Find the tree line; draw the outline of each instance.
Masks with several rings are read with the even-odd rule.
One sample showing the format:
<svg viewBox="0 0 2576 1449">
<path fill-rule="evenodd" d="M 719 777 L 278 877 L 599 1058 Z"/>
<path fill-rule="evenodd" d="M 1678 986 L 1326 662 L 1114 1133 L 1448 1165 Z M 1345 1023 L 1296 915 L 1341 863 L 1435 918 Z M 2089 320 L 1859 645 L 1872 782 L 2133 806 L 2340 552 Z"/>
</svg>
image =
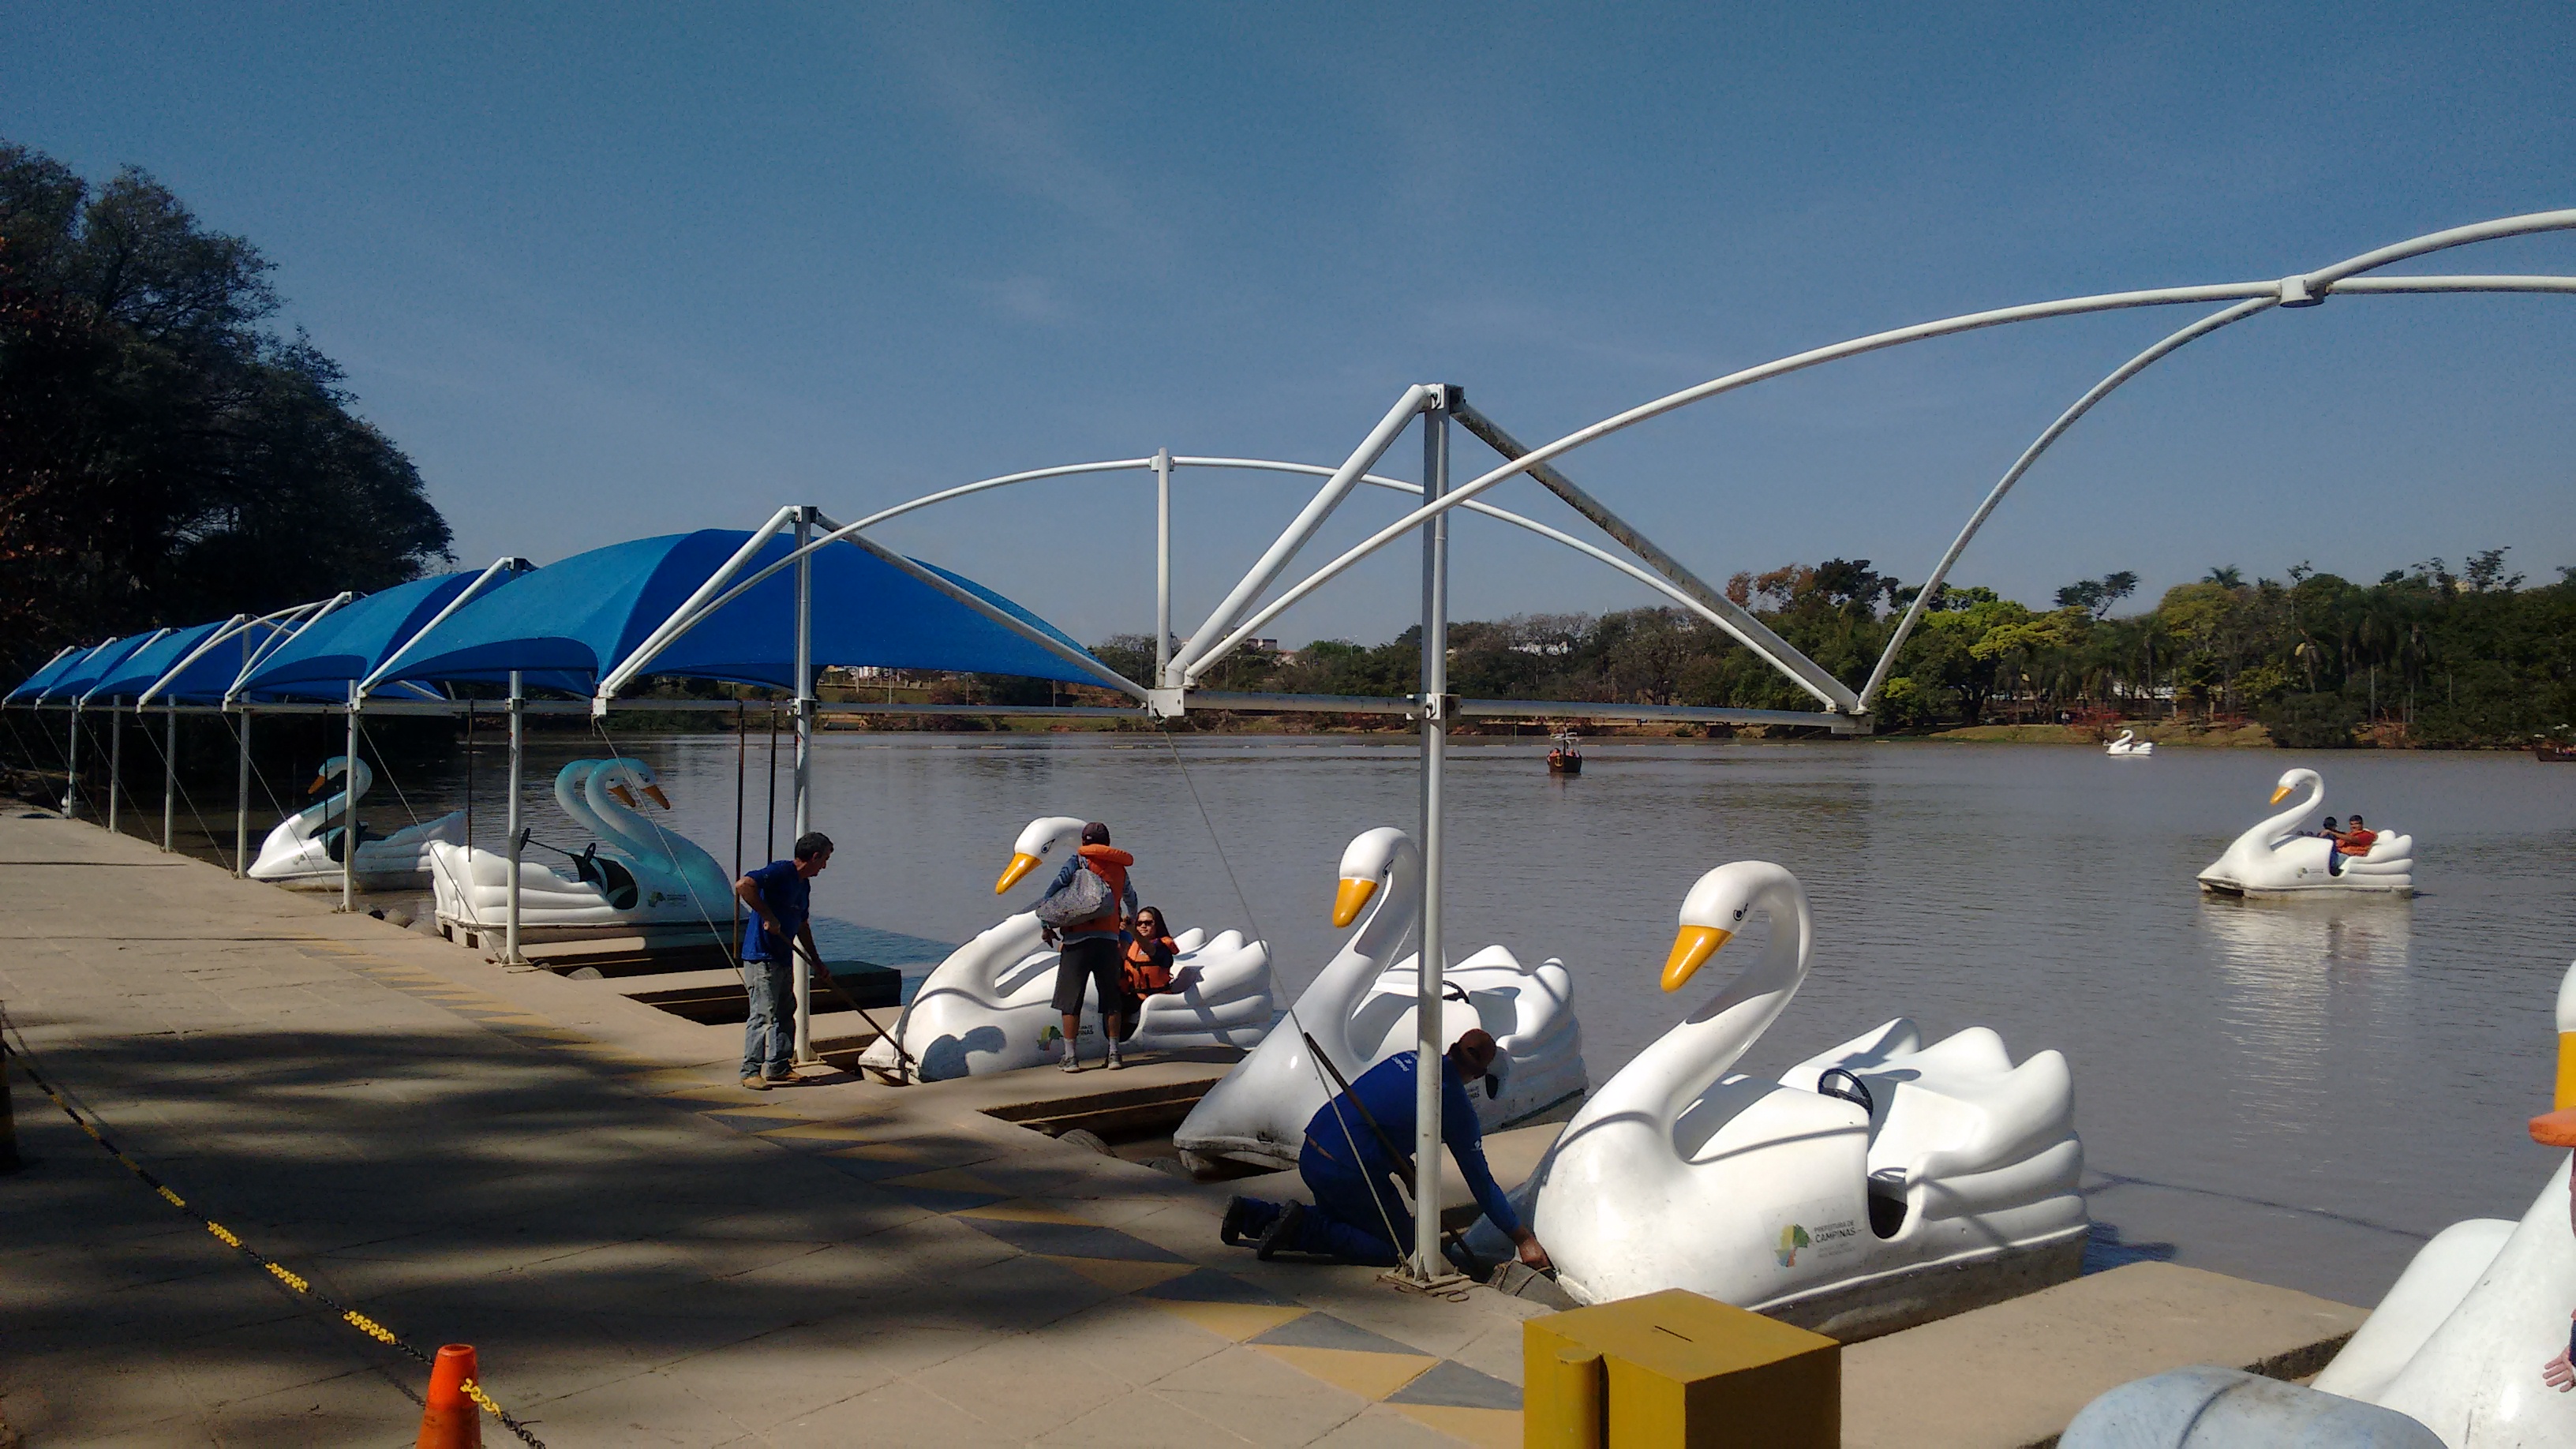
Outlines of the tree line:
<svg viewBox="0 0 2576 1449">
<path fill-rule="evenodd" d="M 281 305 L 267 278 L 273 267 L 248 240 L 206 229 L 172 191 L 130 166 L 96 187 L 43 153 L 0 139 L 0 660 L 13 682 L 64 644 L 280 607 L 344 590 L 374 591 L 451 563 L 450 531 L 404 452 L 355 411 L 340 369 L 299 331 L 283 335 L 269 323 Z"/>
<path fill-rule="evenodd" d="M 2368 742 L 2449 747 L 2523 743 L 2576 721 L 2576 569 L 2531 588 L 2498 548 L 2476 554 L 2456 570 L 2437 558 L 2362 585 L 2301 563 L 2279 578 L 2249 580 L 2233 565 L 2169 589 L 2151 610 L 2114 618 L 2139 581 L 2131 571 L 2067 584 L 2048 608 L 2032 608 L 1981 586 L 1943 588 L 1895 658 L 1876 710 L 1882 731 L 2077 717 L 2261 722 L 2281 744 L 2317 747 Z M 1531 615 L 1451 625 L 1449 670 L 1452 692 L 1471 697 L 1811 710 L 1813 699 L 1717 628 L 1678 608 L 1643 608 L 1602 614 Z M 1725 592 L 1844 683 L 1860 689 L 1917 592 L 1856 559 L 1737 574 Z M 1202 680 L 1208 688 L 1383 697 L 1414 693 L 1419 683 L 1419 627 L 1374 647 L 1326 639 L 1288 653 L 1237 653 Z M 1152 639 L 1126 634 L 1094 651 L 1132 679 L 1151 673 Z"/>
</svg>

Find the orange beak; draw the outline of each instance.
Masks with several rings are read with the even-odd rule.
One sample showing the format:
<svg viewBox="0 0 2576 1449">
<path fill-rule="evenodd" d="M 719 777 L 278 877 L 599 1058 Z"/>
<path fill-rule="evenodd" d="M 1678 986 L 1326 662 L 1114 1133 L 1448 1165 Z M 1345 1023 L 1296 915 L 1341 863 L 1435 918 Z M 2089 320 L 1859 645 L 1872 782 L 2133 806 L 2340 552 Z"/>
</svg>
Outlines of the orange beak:
<svg viewBox="0 0 2576 1449">
<path fill-rule="evenodd" d="M 1676 991 L 1731 938 L 1732 932 L 1715 928 L 1683 925 L 1678 931 L 1661 978 L 1661 988 L 1667 992 Z"/>
<path fill-rule="evenodd" d="M 1002 894 L 1031 872 L 1040 862 L 1037 856 L 1022 852 L 1015 853 L 994 886 L 994 894 Z"/>
<path fill-rule="evenodd" d="M 665 793 L 657 784 L 649 784 L 644 787 L 645 795 L 661 808 L 667 811 L 673 808 Z"/>
<path fill-rule="evenodd" d="M 635 808 L 635 798 L 624 785 L 611 785 L 608 792 L 620 803 L 630 809 Z"/>
<path fill-rule="evenodd" d="M 1379 882 L 1374 879 L 1342 878 L 1338 884 L 1332 919 L 1336 929 L 1349 926 L 1378 890 Z"/>
</svg>

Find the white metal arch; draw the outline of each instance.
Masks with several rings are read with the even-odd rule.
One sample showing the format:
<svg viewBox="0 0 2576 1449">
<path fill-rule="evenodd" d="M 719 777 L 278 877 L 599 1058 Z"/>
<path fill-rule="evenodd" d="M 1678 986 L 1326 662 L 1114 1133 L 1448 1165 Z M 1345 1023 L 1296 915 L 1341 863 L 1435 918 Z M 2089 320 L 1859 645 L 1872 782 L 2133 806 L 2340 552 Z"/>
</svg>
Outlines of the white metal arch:
<svg viewBox="0 0 2576 1449">
<path fill-rule="evenodd" d="M 1898 653 L 1958 559 L 2004 497 L 2047 449 L 2111 392 L 2186 344 L 2284 303 L 2275 298 L 2256 298 L 2220 311 L 2166 337 L 2109 374 L 2072 405 L 2032 442 L 1979 504 L 1910 603 L 1860 694 L 1860 705 L 1865 711 L 1883 686 Z M 2336 286 L 2335 292 L 2382 295 L 2453 292 L 2576 294 L 2576 278 L 2537 276 L 2419 277 L 2415 278 L 2355 278 Z"/>
<path fill-rule="evenodd" d="M 1067 465 L 1002 475 L 922 495 L 832 529 L 746 576 L 733 575 L 768 539 L 786 525 L 793 510 L 783 510 L 750 538 L 736 556 L 598 682 L 597 701 L 611 697 L 646 670 L 651 662 L 699 623 L 762 582 L 833 542 L 848 540 L 878 524 L 932 505 L 1027 482 L 1080 475 L 1151 469 L 1156 459 L 1140 458 Z M 1647 586 L 1717 626 L 1735 633 L 1730 621 L 1660 575 L 1589 542 L 1521 514 L 1491 504 L 1469 503 L 1472 512 L 1518 527 L 1592 559 Z M 1174 467 L 1278 473 L 1331 478 L 1338 470 L 1317 464 L 1217 456 L 1173 455 L 1168 462 Z M 1353 483 L 1420 497 L 1421 484 L 1362 472 Z"/>
<path fill-rule="evenodd" d="M 2312 306 L 2336 289 L 2363 292 L 2387 290 L 2458 291 L 2491 290 L 2478 282 L 2524 279 L 2448 278 L 2439 286 L 2379 287 L 2357 279 L 2360 273 L 2431 252 L 2503 237 L 2576 229 L 2576 207 L 2525 214 L 2430 233 L 2276 281 L 2165 288 L 2103 294 L 1987 310 L 1884 331 L 1776 359 L 1662 397 L 1569 433 L 1461 486 L 1379 530 L 1245 618 L 1210 621 L 1229 632 L 1192 650 L 1179 664 L 1185 681 L 1192 680 L 1292 605 L 1363 558 L 1506 479 L 1611 434 L 1694 403 L 1796 371 L 1921 340 L 2038 319 L 2152 306 L 2263 300 L 2267 306 Z M 2493 290 L 2557 290 L 2516 286 Z"/>
</svg>

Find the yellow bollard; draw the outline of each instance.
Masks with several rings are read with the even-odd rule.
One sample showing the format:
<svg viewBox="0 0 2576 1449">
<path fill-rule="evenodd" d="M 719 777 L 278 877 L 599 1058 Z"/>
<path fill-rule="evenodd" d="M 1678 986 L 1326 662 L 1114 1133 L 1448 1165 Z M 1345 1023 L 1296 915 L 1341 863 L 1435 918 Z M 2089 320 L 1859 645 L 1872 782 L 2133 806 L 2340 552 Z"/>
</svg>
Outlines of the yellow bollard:
<svg viewBox="0 0 2576 1449">
<path fill-rule="evenodd" d="M 1835 1340 L 1685 1291 L 1671 1290 L 1525 1321 L 1524 1328 L 1524 1443 L 1532 1449 L 1719 1449 L 1836 1449 L 1840 1440 L 1839 1346 Z"/>
</svg>

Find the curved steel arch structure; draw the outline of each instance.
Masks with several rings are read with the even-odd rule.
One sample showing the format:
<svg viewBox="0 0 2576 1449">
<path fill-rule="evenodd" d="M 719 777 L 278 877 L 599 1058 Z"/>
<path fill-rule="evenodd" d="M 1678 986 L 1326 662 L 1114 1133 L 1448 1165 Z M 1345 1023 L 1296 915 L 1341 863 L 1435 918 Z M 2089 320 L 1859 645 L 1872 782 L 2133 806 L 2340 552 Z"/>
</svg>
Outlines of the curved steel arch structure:
<svg viewBox="0 0 2576 1449">
<path fill-rule="evenodd" d="M 1542 445 L 1416 509 L 1373 534 L 1244 618 L 1220 608 L 1176 667 L 1185 685 L 1299 600 L 1373 552 L 1519 472 L 1539 473 L 1539 466 L 1608 435 L 1693 403 L 1826 363 L 1927 339 L 2039 319 L 2135 308 L 2217 301 L 2231 305 L 2161 341 L 2097 384 L 2035 441 L 1979 507 L 1906 617 L 1865 690 L 1848 701 L 1828 700 L 1827 713 L 1862 714 L 1881 685 L 1895 649 L 1919 617 L 1924 600 L 2006 492 L 2053 442 L 2112 390 L 2189 342 L 2273 307 L 2317 306 L 2330 293 L 2576 292 L 2576 278 L 2549 276 L 2468 276 L 2369 278 L 2360 274 L 2414 257 L 2493 239 L 2576 229 L 2576 207 L 2526 214 L 2433 232 L 2278 281 L 2233 283 L 2100 294 L 1976 312 L 1880 332 L 1775 359 L 1648 402 Z M 1419 386 L 1398 402 L 1398 411 L 1421 407 Z M 1800 671 L 1783 666 L 1783 672 L 1808 687 Z"/>
<path fill-rule="evenodd" d="M 1335 468 L 1278 460 L 1191 455 L 1162 456 L 1065 465 L 998 476 L 926 494 L 833 528 L 747 575 L 739 572 L 767 540 L 793 522 L 794 509 L 781 509 L 730 561 L 598 682 L 594 709 L 649 669 L 651 662 L 703 620 L 757 585 L 834 542 L 862 543 L 857 535 L 881 523 L 928 506 L 1023 483 L 1072 476 L 1183 467 L 1334 477 Z M 1651 588 L 1723 629 L 1735 627 L 1721 613 L 1665 577 L 1584 540 L 1516 512 L 1481 502 L 1466 505 L 1475 513 L 1515 526 L 1590 558 Z M 1357 473 L 1353 484 L 1420 496 L 1423 485 L 1372 473 Z M 1148 686 L 1113 675 L 1100 682 L 1141 699 Z M 1015 620 L 996 619 L 1017 632 Z M 924 581 L 941 586 L 935 576 Z"/>
</svg>

